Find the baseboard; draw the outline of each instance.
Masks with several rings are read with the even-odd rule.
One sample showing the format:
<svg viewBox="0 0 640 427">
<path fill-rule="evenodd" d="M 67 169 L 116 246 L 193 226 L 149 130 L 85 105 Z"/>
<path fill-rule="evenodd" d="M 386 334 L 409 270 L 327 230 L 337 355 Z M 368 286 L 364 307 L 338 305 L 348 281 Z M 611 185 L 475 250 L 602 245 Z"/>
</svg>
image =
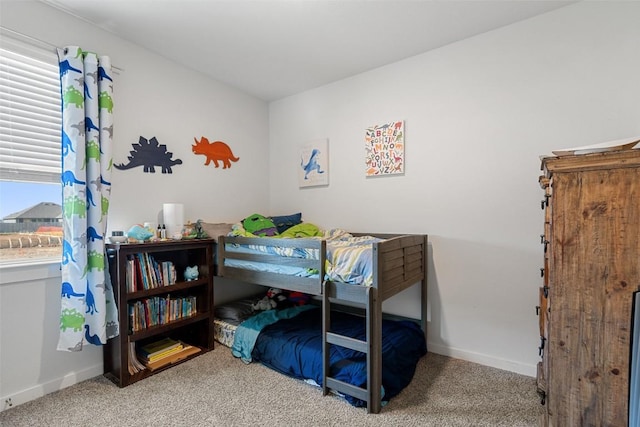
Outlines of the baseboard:
<svg viewBox="0 0 640 427">
<path fill-rule="evenodd" d="M 472 352 L 436 344 L 432 343 L 427 343 L 428 351 L 438 354 L 479 364 L 513 372 L 532 377 L 536 377 L 536 366 L 510 360 L 498 358 L 484 354 Z"/>
<path fill-rule="evenodd" d="M 104 369 L 102 363 L 89 367 L 80 371 L 72 372 L 62 377 L 43 383 L 22 391 L 9 395 L 0 397 L 0 412 L 1 412 L 16 406 L 39 398 L 46 395 L 63 389 L 86 380 L 103 374 Z"/>
</svg>

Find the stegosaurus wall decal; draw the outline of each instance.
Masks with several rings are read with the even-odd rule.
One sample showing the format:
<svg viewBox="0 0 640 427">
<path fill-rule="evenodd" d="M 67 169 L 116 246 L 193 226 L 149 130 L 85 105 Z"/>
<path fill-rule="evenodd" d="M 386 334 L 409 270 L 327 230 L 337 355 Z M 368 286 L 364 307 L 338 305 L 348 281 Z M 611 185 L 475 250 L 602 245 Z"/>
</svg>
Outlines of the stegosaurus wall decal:
<svg viewBox="0 0 640 427">
<path fill-rule="evenodd" d="M 155 173 L 155 166 L 160 167 L 162 173 L 172 173 L 172 166 L 178 165 L 182 164 L 182 160 L 178 159 L 172 160 L 173 152 L 168 152 L 164 144 L 160 145 L 155 136 L 148 140 L 141 135 L 137 144 L 132 144 L 133 149 L 128 157 L 129 162 L 126 164 L 122 163 L 113 165 L 118 169 L 124 170 L 142 166 L 144 172 Z"/>
</svg>

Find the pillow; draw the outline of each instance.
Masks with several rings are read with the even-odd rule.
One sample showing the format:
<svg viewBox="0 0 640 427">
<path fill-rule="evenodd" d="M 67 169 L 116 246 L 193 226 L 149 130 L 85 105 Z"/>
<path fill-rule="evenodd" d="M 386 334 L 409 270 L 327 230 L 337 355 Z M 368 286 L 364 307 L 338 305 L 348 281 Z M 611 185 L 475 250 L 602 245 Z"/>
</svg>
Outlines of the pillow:
<svg viewBox="0 0 640 427">
<path fill-rule="evenodd" d="M 201 222 L 202 229 L 209 237 L 217 240 L 218 237 L 222 235 L 226 236 L 231 232 L 232 228 L 232 224 L 222 223 L 211 223 Z"/>
<path fill-rule="evenodd" d="M 268 236 L 274 236 L 278 234 L 277 228 L 271 219 L 267 218 L 262 215 L 258 214 L 253 214 L 243 220 L 242 223 L 243 226 L 246 231 L 255 235 L 263 237 Z"/>
<path fill-rule="evenodd" d="M 311 223 L 302 223 L 291 227 L 284 231 L 280 236 L 287 238 L 294 238 L 322 236 L 323 234 L 321 230 L 315 225 Z"/>
<path fill-rule="evenodd" d="M 254 314 L 254 311 L 252 305 L 255 301 L 261 297 L 261 295 L 256 295 L 256 296 L 220 305 L 215 307 L 214 312 L 215 317 L 230 323 L 239 324 Z"/>
<path fill-rule="evenodd" d="M 302 223 L 301 219 L 302 215 L 301 213 L 295 213 L 295 214 L 279 216 L 271 216 L 270 218 L 273 222 L 277 228 L 278 233 L 282 233 L 289 228 L 296 225 Z"/>
</svg>

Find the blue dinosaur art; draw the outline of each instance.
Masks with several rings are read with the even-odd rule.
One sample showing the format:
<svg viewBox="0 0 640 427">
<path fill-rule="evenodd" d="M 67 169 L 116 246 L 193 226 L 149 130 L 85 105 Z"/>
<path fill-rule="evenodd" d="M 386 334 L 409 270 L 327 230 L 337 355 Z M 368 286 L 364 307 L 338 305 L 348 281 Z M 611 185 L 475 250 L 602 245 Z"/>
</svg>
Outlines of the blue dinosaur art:
<svg viewBox="0 0 640 427">
<path fill-rule="evenodd" d="M 68 299 L 72 297 L 82 297 L 85 295 L 81 293 L 76 293 L 73 288 L 71 283 L 67 282 L 63 282 L 62 285 L 61 296 L 64 297 L 68 298 Z"/>
<path fill-rule="evenodd" d="M 319 149 L 314 148 L 311 153 L 309 160 L 305 166 L 304 161 L 301 157 L 301 167 L 305 171 L 304 180 L 308 179 L 308 174 L 316 170 L 318 174 L 324 173 L 317 161 L 317 158 L 320 153 Z"/>
</svg>

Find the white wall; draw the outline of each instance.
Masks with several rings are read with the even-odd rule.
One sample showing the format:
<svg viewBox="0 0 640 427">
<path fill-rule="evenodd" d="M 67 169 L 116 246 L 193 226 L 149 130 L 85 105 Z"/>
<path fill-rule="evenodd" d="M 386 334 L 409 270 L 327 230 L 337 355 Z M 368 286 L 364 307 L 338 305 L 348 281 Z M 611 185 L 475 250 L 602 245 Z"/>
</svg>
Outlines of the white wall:
<svg viewBox="0 0 640 427">
<path fill-rule="evenodd" d="M 36 1 L 2 1 L 0 5 L 1 26 L 57 46 L 80 45 L 83 49 L 109 55 L 114 65 L 125 70 L 115 76 L 114 98 L 115 102 L 114 163 L 126 162 L 128 154 L 141 135 L 147 138 L 155 137 L 184 163 L 174 167 L 171 175 L 143 173 L 141 168 L 113 171 L 109 229 L 127 229 L 133 224 L 148 221 L 157 222 L 164 202 L 185 203 L 185 219 L 199 219 L 211 222 L 234 222 L 253 212 L 266 211 L 268 206 L 268 111 L 266 103 L 210 79 L 103 31 L 91 29 L 86 23 Z M 10 398 L 14 405 L 102 373 L 102 350 L 91 346 L 76 354 L 56 351 L 59 322 L 60 276 L 58 264 L 39 267 L 0 269 L 0 410 L 6 409 L 5 400 Z M 226 141 L 240 160 L 229 169 L 204 166 L 205 157 L 192 154 L 193 138 L 205 135 L 210 139 Z M 220 301 L 225 298 L 224 281 L 216 281 L 216 298 Z"/>
<path fill-rule="evenodd" d="M 583 2 L 540 16 L 270 104 L 271 212 L 285 214 L 302 210 L 304 219 L 325 227 L 338 227 L 356 231 L 428 233 L 431 243 L 429 282 L 430 314 L 428 341 L 429 350 L 534 376 L 539 338 L 536 312 L 543 254 L 539 235 L 543 233 L 542 191 L 538 185 L 541 155 L 551 154 L 552 149 L 591 144 L 640 134 L 640 2 Z M 403 176 L 364 178 L 364 130 L 371 125 L 405 119 L 406 171 Z M 329 187 L 298 189 L 296 173 L 300 163 L 298 145 L 317 138 L 329 138 L 330 182 Z M 385 310 L 418 316 L 417 289 L 410 289 L 385 304 Z"/>
<path fill-rule="evenodd" d="M 538 343 L 535 310 L 542 252 L 538 237 L 542 232 L 538 156 L 555 148 L 582 145 L 640 134 L 639 26 L 640 3 L 584 2 L 317 89 L 267 105 L 101 31 L 91 32 L 86 24 L 35 1 L 0 2 L 0 25 L 57 45 L 80 44 L 86 49 L 110 54 L 115 65 L 125 69 L 116 79 L 116 161 L 123 161 L 139 136 L 155 136 L 185 162 L 170 176 L 143 174 L 140 170 L 114 171 L 110 228 L 124 228 L 135 222 L 155 221 L 164 201 L 185 202 L 187 218 L 232 222 L 250 212 L 291 213 L 302 210 L 305 219 L 322 226 L 364 231 L 429 233 L 431 239 L 429 285 L 430 306 L 429 347 L 433 351 L 533 375 Z M 54 265 L 0 272 L 0 411 L 9 396 L 17 404 L 102 372 L 101 350 L 90 347 L 79 354 L 57 352 L 59 277 Z M 364 128 L 398 118 L 406 121 L 407 167 L 404 176 L 369 179 L 364 178 Z M 323 136 L 330 139 L 330 187 L 299 190 L 297 186 L 298 144 Z M 203 158 L 189 153 L 193 136 L 207 135 L 228 142 L 241 159 L 229 171 L 203 166 Z M 386 310 L 416 316 L 418 309 L 413 288 L 385 304 Z"/>
</svg>

